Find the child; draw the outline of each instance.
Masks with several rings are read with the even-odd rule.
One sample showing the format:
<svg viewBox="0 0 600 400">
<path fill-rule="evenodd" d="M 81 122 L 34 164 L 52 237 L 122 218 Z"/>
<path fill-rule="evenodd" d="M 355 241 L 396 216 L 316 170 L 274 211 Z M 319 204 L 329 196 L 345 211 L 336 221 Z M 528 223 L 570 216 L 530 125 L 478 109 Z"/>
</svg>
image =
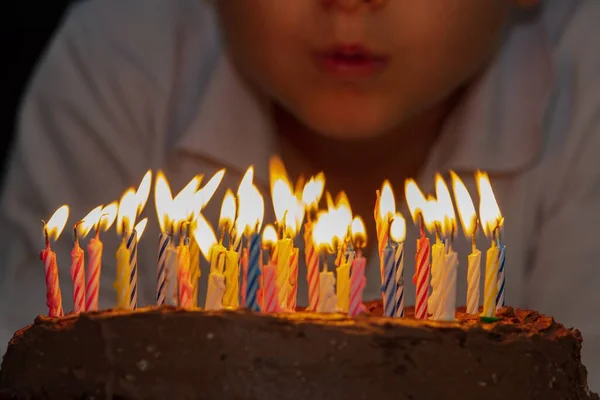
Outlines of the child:
<svg viewBox="0 0 600 400">
<path fill-rule="evenodd" d="M 600 295 L 597 285 L 599 251 L 597 229 L 600 225 L 600 165 L 595 157 L 600 143 L 600 55 L 598 51 L 600 3 L 594 1 L 478 0 L 262 0 L 201 2 L 190 0 L 90 0 L 73 7 L 40 64 L 24 100 L 19 133 L 1 202 L 0 344 L 5 345 L 13 332 L 44 311 L 44 279 L 36 256 L 42 244 L 40 220 L 66 201 L 72 206 L 72 216 L 81 216 L 98 204 L 116 200 L 127 186 L 134 185 L 148 168 L 164 170 L 175 190 L 200 171 L 207 174 L 226 166 L 228 180 L 221 186 L 234 188 L 248 165 L 255 164 L 257 184 L 268 194 L 268 158 L 279 153 L 293 176 L 324 171 L 330 192 L 347 191 L 354 211 L 368 222 L 370 244 L 374 244 L 371 218 L 376 191 L 386 177 L 393 183 L 400 204 L 404 179 L 414 176 L 428 193 L 435 172 L 457 171 L 472 188 L 472 175 L 478 168 L 489 172 L 505 221 L 505 240 L 508 250 L 506 299 L 509 305 L 538 309 L 582 330 L 585 338 L 584 361 L 589 367 L 592 390 L 600 384 L 600 319 L 596 316 Z M 154 297 L 156 225 L 145 234 L 140 245 L 140 304 L 152 303 Z M 68 239 L 57 242 L 65 303 L 69 310 Z M 107 250 L 100 305 L 111 306 L 114 263 Z M 369 297 L 379 297 L 377 259 L 372 256 L 368 274 Z M 464 304 L 465 266 L 460 266 L 458 304 Z M 206 213 L 214 223 L 221 197 L 217 194 Z M 470 242 L 458 236 L 455 241 L 464 261 Z M 409 229 L 406 254 L 414 254 L 414 229 Z M 490 244 L 480 235 L 481 250 Z"/>
</svg>

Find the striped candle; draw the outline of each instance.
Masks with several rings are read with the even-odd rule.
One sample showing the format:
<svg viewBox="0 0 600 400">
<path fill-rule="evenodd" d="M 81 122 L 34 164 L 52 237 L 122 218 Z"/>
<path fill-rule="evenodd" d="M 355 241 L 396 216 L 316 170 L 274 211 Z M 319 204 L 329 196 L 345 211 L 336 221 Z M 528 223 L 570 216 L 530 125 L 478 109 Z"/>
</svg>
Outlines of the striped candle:
<svg viewBox="0 0 600 400">
<path fill-rule="evenodd" d="M 353 316 L 359 315 L 365 311 L 365 307 L 363 303 L 363 292 L 366 285 L 365 271 L 366 259 L 360 255 L 360 250 L 357 258 L 353 260 L 351 269 L 350 298 L 350 302 L 348 311 L 348 315 Z"/>
<path fill-rule="evenodd" d="M 89 240 L 87 248 L 88 259 L 88 263 L 86 271 L 86 288 L 85 292 L 86 298 L 86 311 L 95 311 L 98 309 L 99 287 L 99 282 L 101 270 L 102 260 L 103 244 L 97 236 Z"/>
<path fill-rule="evenodd" d="M 126 245 L 126 241 L 124 239 L 116 252 L 117 268 L 116 279 L 114 283 L 114 287 L 117 295 L 116 308 L 127 309 L 129 304 L 129 295 L 130 259 L 131 254 Z"/>
<path fill-rule="evenodd" d="M 251 236 L 249 240 L 248 261 L 247 276 L 246 299 L 246 307 L 253 311 L 260 312 L 260 305 L 257 296 L 259 285 L 261 271 L 260 270 L 260 244 L 261 240 L 259 234 L 255 232 Z"/>
<path fill-rule="evenodd" d="M 484 289 L 484 302 L 482 316 L 487 317 L 495 317 L 496 313 L 496 301 L 498 290 L 499 251 L 497 246 L 494 241 L 486 254 L 485 286 Z"/>
<path fill-rule="evenodd" d="M 177 248 L 177 267 L 178 277 L 179 307 L 191 309 L 192 305 L 193 288 L 190 281 L 189 260 L 189 246 L 182 243 Z"/>
<path fill-rule="evenodd" d="M 378 253 L 380 261 L 380 270 L 382 282 L 383 282 L 384 278 L 385 263 L 384 256 L 384 252 L 388 243 L 388 239 L 389 235 L 388 233 L 389 229 L 389 221 L 380 219 L 376 223 L 377 234 L 378 242 Z"/>
<path fill-rule="evenodd" d="M 415 317 L 417 319 L 427 319 L 427 306 L 429 290 L 430 259 L 430 244 L 429 240 L 425 235 L 423 226 L 421 229 L 421 237 L 417 240 L 416 268 L 415 275 L 412 279 L 416 286 L 416 294 Z"/>
<path fill-rule="evenodd" d="M 239 307 L 239 266 L 239 254 L 229 249 L 226 253 L 225 270 L 224 274 L 225 278 L 226 288 L 223 300 L 223 305 L 226 307 L 235 309 Z"/>
<path fill-rule="evenodd" d="M 287 310 L 287 304 L 290 274 L 291 258 L 293 248 L 293 244 L 292 240 L 288 238 L 284 238 L 277 241 L 274 248 L 272 263 L 277 266 L 277 282 L 278 300 L 281 307 L 285 310 Z"/>
<path fill-rule="evenodd" d="M 129 309 L 137 309 L 137 292 L 138 264 L 137 250 L 138 248 L 137 232 L 133 229 L 130 234 L 127 240 L 127 248 L 130 252 L 130 262 L 129 290 Z"/>
<path fill-rule="evenodd" d="M 307 269 L 308 295 L 308 304 L 307 311 L 316 311 L 319 298 L 319 263 L 318 254 L 315 248 L 312 236 L 312 222 L 307 222 L 304 227 L 305 257 L 305 261 Z"/>
<path fill-rule="evenodd" d="M 165 300 L 165 304 L 175 306 L 179 306 L 179 295 L 178 272 L 177 249 L 172 240 L 171 240 L 167 246 L 166 253 L 166 281 Z"/>
<path fill-rule="evenodd" d="M 77 238 L 71 253 L 71 265 L 70 270 L 73 286 L 73 312 L 77 314 L 85 311 L 85 282 L 84 259 L 84 253 L 79 244 Z"/>
<path fill-rule="evenodd" d="M 319 303 L 317 307 L 317 311 L 321 313 L 332 313 L 336 312 L 337 298 L 335 291 L 335 278 L 333 272 L 328 272 L 326 269 L 319 274 L 320 278 L 319 280 L 320 286 Z"/>
<path fill-rule="evenodd" d="M 264 276 L 262 289 L 263 295 L 263 307 L 262 311 L 266 313 L 271 312 L 279 312 L 280 309 L 278 301 L 278 297 L 276 281 L 276 266 L 272 263 L 271 263 L 263 267 L 263 276 Z"/>
<path fill-rule="evenodd" d="M 498 279 L 498 291 L 496 299 L 496 308 L 497 310 L 505 306 L 505 262 L 506 246 L 500 243 L 499 244 Z"/>
<path fill-rule="evenodd" d="M 396 285 L 395 290 L 395 297 L 394 316 L 399 318 L 404 317 L 404 250 L 404 243 L 400 242 L 396 247 L 395 252 L 395 281 Z"/>
<path fill-rule="evenodd" d="M 456 298 L 457 280 L 458 256 L 456 252 L 449 248 L 448 252 L 444 255 L 444 264 L 443 277 L 442 277 L 436 313 L 434 319 L 442 321 L 454 321 L 456 312 Z"/>
<path fill-rule="evenodd" d="M 295 247 L 292 250 L 290 261 L 290 268 L 288 284 L 289 285 L 288 289 L 287 310 L 292 312 L 296 310 L 297 304 L 298 275 L 299 253 L 299 249 Z"/>
<path fill-rule="evenodd" d="M 242 282 L 241 287 L 241 299 L 240 303 L 241 307 L 246 307 L 246 302 L 248 275 L 248 248 L 244 248 L 241 261 L 242 266 L 241 277 Z"/>
<path fill-rule="evenodd" d="M 479 310 L 480 295 L 481 259 L 481 252 L 474 247 L 472 252 L 468 257 L 467 280 L 468 280 L 467 297 L 467 307 L 466 312 L 469 314 L 476 315 Z"/>
<path fill-rule="evenodd" d="M 171 242 L 171 236 L 161 232 L 159 235 L 158 256 L 157 271 L 157 280 L 156 301 L 158 306 L 164 305 L 166 300 L 167 284 L 168 262 L 168 249 Z"/>
<path fill-rule="evenodd" d="M 50 248 L 49 243 L 47 243 L 46 249 L 42 250 L 40 254 L 40 260 L 44 263 L 46 286 L 46 304 L 49 310 L 48 315 L 50 317 L 61 317 L 64 315 L 62 303 L 62 298 L 59 283 L 58 268 L 56 260 L 56 254 Z"/>
<path fill-rule="evenodd" d="M 384 274 L 381 289 L 383 301 L 383 316 L 391 317 L 395 315 L 394 311 L 395 301 L 395 272 L 394 268 L 395 264 L 395 251 L 389 242 L 383 252 Z"/>
<path fill-rule="evenodd" d="M 215 311 L 219 310 L 223 308 L 223 297 L 226 289 L 225 282 L 225 278 L 222 274 L 217 271 L 209 273 L 209 279 L 206 300 L 205 309 Z"/>
<path fill-rule="evenodd" d="M 435 320 L 438 314 L 438 309 L 442 301 L 441 296 L 443 285 L 442 281 L 445 268 L 444 264 L 445 256 L 445 244 L 438 240 L 431 248 L 431 285 L 432 289 L 431 294 L 428 300 L 428 311 L 432 316 Z"/>
<path fill-rule="evenodd" d="M 199 280 L 201 276 L 200 263 L 200 249 L 198 245 L 196 240 L 191 240 L 189 246 L 189 260 L 190 282 L 193 288 L 192 293 L 192 307 L 198 307 L 198 292 Z"/>
</svg>

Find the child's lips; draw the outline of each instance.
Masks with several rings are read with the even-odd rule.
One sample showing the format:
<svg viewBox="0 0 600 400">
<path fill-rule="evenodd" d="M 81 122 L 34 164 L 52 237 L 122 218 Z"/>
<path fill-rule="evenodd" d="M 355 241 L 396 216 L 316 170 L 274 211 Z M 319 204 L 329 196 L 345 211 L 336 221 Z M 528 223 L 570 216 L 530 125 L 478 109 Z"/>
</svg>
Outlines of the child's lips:
<svg viewBox="0 0 600 400">
<path fill-rule="evenodd" d="M 319 70 L 328 74 L 347 79 L 355 79 L 366 78 L 382 72 L 389 63 L 389 57 L 383 54 L 376 53 L 361 45 L 337 45 L 326 49 L 313 52 L 313 58 Z"/>
</svg>

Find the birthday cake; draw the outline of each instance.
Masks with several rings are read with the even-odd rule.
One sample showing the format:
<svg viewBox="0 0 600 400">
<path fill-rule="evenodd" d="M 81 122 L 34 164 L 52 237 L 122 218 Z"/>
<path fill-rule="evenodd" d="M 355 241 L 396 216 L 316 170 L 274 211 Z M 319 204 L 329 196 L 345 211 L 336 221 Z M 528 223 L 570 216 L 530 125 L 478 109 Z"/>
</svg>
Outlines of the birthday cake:
<svg viewBox="0 0 600 400">
<path fill-rule="evenodd" d="M 407 319 L 381 317 L 381 302 L 368 303 L 368 313 L 357 317 L 301 312 L 282 314 L 258 314 L 245 311 L 190 311 L 166 307 L 145 308 L 134 311 L 100 311 L 56 318 L 38 317 L 33 324 L 17 332 L 10 343 L 0 371 L 0 399 L 262 399 L 447 399 L 456 394 L 462 399 L 599 399 L 587 389 L 586 370 L 580 360 L 581 336 L 578 330 L 566 328 L 552 319 L 532 311 L 505 308 L 499 311 L 499 321 L 487 323 L 458 310 L 456 322 L 419 321 L 412 318 L 413 309 L 407 309 Z"/>
</svg>

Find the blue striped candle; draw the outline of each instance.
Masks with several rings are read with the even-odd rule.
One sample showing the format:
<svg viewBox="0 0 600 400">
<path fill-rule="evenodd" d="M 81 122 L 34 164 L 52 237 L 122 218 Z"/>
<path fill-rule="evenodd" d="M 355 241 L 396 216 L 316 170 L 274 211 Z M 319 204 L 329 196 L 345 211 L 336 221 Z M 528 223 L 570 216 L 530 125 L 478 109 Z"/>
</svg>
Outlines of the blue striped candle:
<svg viewBox="0 0 600 400">
<path fill-rule="evenodd" d="M 384 270 L 383 279 L 383 283 L 381 289 L 383 297 L 383 304 L 384 306 L 383 315 L 389 317 L 394 317 L 395 295 L 395 288 L 396 286 L 394 269 L 395 263 L 394 250 L 389 242 L 383 251 L 383 266 Z"/>
<path fill-rule="evenodd" d="M 246 307 L 253 311 L 260 312 L 261 310 L 257 297 L 259 287 L 260 273 L 261 275 L 260 266 L 260 235 L 257 233 L 253 233 L 250 238 L 249 243 L 248 270 L 246 294 Z"/>
<path fill-rule="evenodd" d="M 137 237 L 137 233 L 134 228 L 128 237 L 126 245 L 127 248 L 130 252 L 130 286 L 129 309 L 137 309 L 137 283 L 138 273 L 137 250 L 138 244 Z"/>
<path fill-rule="evenodd" d="M 505 262 L 506 246 L 500 243 L 499 244 L 499 253 L 498 260 L 499 258 L 498 266 L 499 264 L 498 271 L 498 290 L 496 298 L 496 308 L 497 310 L 505 306 Z"/>
<path fill-rule="evenodd" d="M 403 275 L 404 263 L 404 243 L 402 242 L 396 246 L 395 253 L 394 263 L 395 277 L 395 294 L 394 317 L 404 317 L 404 279 Z"/>
<path fill-rule="evenodd" d="M 171 237 L 164 233 L 160 233 L 159 238 L 158 253 L 157 276 L 157 286 L 156 297 L 157 305 L 160 306 L 165 304 L 166 292 L 167 284 L 167 271 L 168 265 L 167 250 L 171 241 Z"/>
</svg>

